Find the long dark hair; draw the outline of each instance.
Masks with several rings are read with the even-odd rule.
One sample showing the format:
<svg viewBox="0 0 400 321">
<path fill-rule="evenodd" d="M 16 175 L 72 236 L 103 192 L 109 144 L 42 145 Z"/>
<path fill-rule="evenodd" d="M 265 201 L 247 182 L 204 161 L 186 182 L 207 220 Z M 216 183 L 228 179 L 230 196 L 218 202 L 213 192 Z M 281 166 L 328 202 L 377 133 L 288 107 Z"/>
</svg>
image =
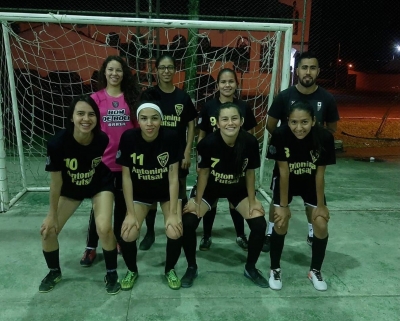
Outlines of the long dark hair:
<svg viewBox="0 0 400 321">
<path fill-rule="evenodd" d="M 234 152 L 234 157 L 233 161 L 234 165 L 234 177 L 238 179 L 243 172 L 243 166 L 245 146 L 245 138 L 246 134 L 245 130 L 241 126 L 233 148 Z M 220 105 L 217 110 L 217 118 L 219 121 L 220 114 L 223 109 L 233 108 L 236 109 L 241 119 L 245 119 L 239 107 L 235 103 L 227 102 Z"/>
<path fill-rule="evenodd" d="M 323 150 L 323 146 L 322 141 L 323 133 L 322 133 L 325 129 L 316 121 L 314 126 L 311 129 L 310 133 L 312 136 L 313 146 L 313 150 L 319 152 L 319 153 Z M 309 114 L 313 121 L 315 117 L 315 112 L 313 107 L 311 106 L 309 102 L 305 101 L 295 101 L 289 108 L 288 115 L 288 119 L 294 110 L 299 110 L 304 111 Z"/>
<path fill-rule="evenodd" d="M 86 94 L 85 94 L 77 96 L 73 99 L 70 105 L 67 110 L 66 116 L 67 118 L 66 125 L 66 129 L 69 133 L 73 133 L 74 129 L 74 124 L 71 120 L 73 119 L 73 115 L 75 110 L 75 107 L 78 102 L 84 102 L 91 106 L 96 116 L 97 120 L 97 122 L 95 126 L 92 131 L 95 135 L 96 134 L 100 133 L 101 129 L 100 124 L 100 112 L 97 104 L 90 95 Z"/>
<path fill-rule="evenodd" d="M 131 70 L 126 62 L 122 57 L 118 56 L 108 56 L 104 61 L 99 71 L 98 76 L 98 88 L 99 90 L 107 87 L 107 81 L 105 75 L 105 73 L 108 63 L 112 61 L 116 61 L 120 63 L 122 68 L 123 74 L 123 78 L 121 82 L 121 90 L 123 93 L 125 101 L 129 107 L 131 114 L 131 118 L 135 116 L 134 110 L 135 104 L 137 100 L 140 93 L 137 82 L 133 76 Z"/>
<path fill-rule="evenodd" d="M 221 79 L 222 74 L 226 73 L 230 73 L 233 75 L 237 85 L 238 87 L 239 83 L 238 78 L 236 72 L 232 69 L 228 68 L 224 68 L 220 70 L 217 76 L 217 78 L 216 82 L 219 86 L 220 77 Z M 219 90 L 215 92 L 213 96 L 215 98 L 219 98 L 220 96 L 220 90 Z M 238 98 L 238 90 L 236 89 L 234 94 L 234 98 Z"/>
</svg>

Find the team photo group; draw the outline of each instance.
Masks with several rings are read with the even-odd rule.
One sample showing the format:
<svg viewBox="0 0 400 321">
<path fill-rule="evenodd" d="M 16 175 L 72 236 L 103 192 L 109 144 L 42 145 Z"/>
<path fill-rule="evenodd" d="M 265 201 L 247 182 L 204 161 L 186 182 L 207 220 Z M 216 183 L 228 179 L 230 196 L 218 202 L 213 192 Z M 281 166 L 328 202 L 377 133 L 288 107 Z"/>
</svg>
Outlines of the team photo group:
<svg viewBox="0 0 400 321">
<path fill-rule="evenodd" d="M 58 236 L 69 219 L 76 211 L 84 199 L 91 199 L 86 245 L 79 265 L 90 268 L 96 258 L 100 242 L 106 270 L 104 278 L 106 293 L 111 294 L 131 290 L 143 272 L 138 269 L 138 250 L 149 251 L 156 239 L 155 222 L 157 208 L 162 212 L 166 237 L 164 274 L 166 285 L 172 289 L 189 288 L 200 282 L 201 265 L 197 265 L 196 252 L 212 250 L 212 232 L 214 220 L 218 217 L 218 199 L 227 199 L 236 236 L 236 245 L 247 252 L 245 266 L 240 272 L 258 287 L 281 290 L 285 274 L 281 259 L 291 216 L 290 204 L 295 195 L 302 199 L 307 219 L 307 236 L 304 232 L 304 244 L 311 246 L 310 263 L 304 274 L 316 290 L 324 291 L 328 288 L 321 272 L 328 241 L 328 224 L 330 216 L 325 195 L 325 167 L 336 163 L 334 139 L 339 114 L 333 96 L 316 83 L 320 71 L 316 54 L 304 51 L 298 58 L 295 71 L 297 83 L 278 93 L 268 111 L 266 126 L 269 137 L 266 157 L 274 163 L 270 186 L 262 186 L 265 190 L 270 189 L 271 202 L 261 201 L 256 196 L 257 169 L 261 166 L 259 142 L 254 133 L 257 122 L 252 109 L 246 102 L 239 99 L 239 83 L 236 72 L 229 68 L 220 69 L 217 77 L 215 90 L 198 112 L 189 94 L 174 85 L 176 66 L 175 58 L 169 54 L 163 54 L 155 61 L 156 85 L 143 91 L 139 89 L 130 68 L 124 59 L 118 56 L 108 56 L 98 70 L 98 90 L 92 94 L 75 97 L 67 111 L 66 126 L 48 141 L 45 169 L 50 173 L 49 209 L 40 228 L 43 255 L 49 271 L 40 283 L 38 292 L 49 293 L 62 279 Z M 183 250 L 188 266 L 182 276 L 178 275 L 175 268 Z M 191 191 L 187 194 L 187 179 L 190 169 L 197 180 Z M 126 272 L 122 275 L 117 273 L 117 261 L 119 253 L 125 262 Z M 258 261 L 263 252 L 269 252 L 269 266 L 262 266 Z M 197 230 L 202 220 L 202 239 L 197 247 Z M 248 237 L 245 233 L 245 222 L 250 230 Z M 146 234 L 140 239 L 143 224 Z M 192 153 L 192 146 L 196 146 L 196 154 Z"/>
</svg>

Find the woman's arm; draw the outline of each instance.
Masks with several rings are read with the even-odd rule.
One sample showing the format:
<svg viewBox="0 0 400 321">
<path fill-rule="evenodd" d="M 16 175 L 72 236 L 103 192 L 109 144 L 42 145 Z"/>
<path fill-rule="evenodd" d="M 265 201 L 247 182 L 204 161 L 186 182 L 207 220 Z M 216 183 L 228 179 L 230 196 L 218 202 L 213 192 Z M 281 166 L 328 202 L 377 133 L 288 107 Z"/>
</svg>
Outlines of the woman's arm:
<svg viewBox="0 0 400 321">
<path fill-rule="evenodd" d="M 278 166 L 280 175 L 279 179 L 280 189 L 280 204 L 278 204 L 282 207 L 287 207 L 288 205 L 289 184 L 289 170 L 288 163 L 285 161 L 279 161 L 277 162 Z"/>
<path fill-rule="evenodd" d="M 196 200 L 196 204 L 199 205 L 202 201 L 202 200 L 206 186 L 207 186 L 208 178 L 209 178 L 210 168 L 200 168 L 198 174 L 197 189 L 195 198 Z"/>
<path fill-rule="evenodd" d="M 195 125 L 194 120 L 193 120 L 188 123 L 187 134 L 187 142 L 184 153 L 184 159 L 182 163 L 182 167 L 183 169 L 187 169 L 190 167 L 191 161 L 191 157 L 190 159 L 191 153 L 191 149 L 192 149 L 195 132 Z"/>
<path fill-rule="evenodd" d="M 131 179 L 129 167 L 123 166 L 122 167 L 122 188 L 127 210 L 127 215 L 131 215 L 135 216 L 135 213 L 133 201 L 133 192 L 132 179 Z"/>
<path fill-rule="evenodd" d="M 50 177 L 51 177 L 50 186 L 49 204 L 50 204 L 49 208 L 49 212 L 48 215 L 54 218 L 57 218 L 57 214 L 58 204 L 61 192 L 62 185 L 63 183 L 62 174 L 61 170 L 56 172 L 51 172 Z"/>
<path fill-rule="evenodd" d="M 169 183 L 170 205 L 170 214 L 177 215 L 178 200 L 179 190 L 179 180 L 178 175 L 179 163 L 177 162 L 175 163 L 170 165 L 168 175 Z"/>
<path fill-rule="evenodd" d="M 247 189 L 249 202 L 250 206 L 255 203 L 255 170 L 253 169 L 248 169 L 246 172 L 246 187 Z"/>
<path fill-rule="evenodd" d="M 206 136 L 206 132 L 200 129 L 199 132 L 197 143 L 198 143 Z"/>
<path fill-rule="evenodd" d="M 318 206 L 325 206 L 325 196 L 324 192 L 325 186 L 324 174 L 325 172 L 326 166 L 319 166 L 318 165 L 315 179 L 316 185 L 317 205 Z"/>
</svg>

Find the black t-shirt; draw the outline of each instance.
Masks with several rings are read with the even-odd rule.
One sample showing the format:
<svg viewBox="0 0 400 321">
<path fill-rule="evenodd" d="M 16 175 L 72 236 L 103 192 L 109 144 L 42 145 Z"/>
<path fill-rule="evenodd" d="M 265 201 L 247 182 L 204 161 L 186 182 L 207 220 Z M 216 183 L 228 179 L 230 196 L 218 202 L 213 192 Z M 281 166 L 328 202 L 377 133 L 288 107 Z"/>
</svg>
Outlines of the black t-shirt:
<svg viewBox="0 0 400 321">
<path fill-rule="evenodd" d="M 257 139 L 252 135 L 243 130 L 239 133 L 243 137 L 242 143 L 244 147 L 242 158 L 243 170 L 238 180 L 234 175 L 235 171 L 234 160 L 236 156 L 234 152 L 234 148 L 227 145 L 224 141 L 219 130 L 217 130 L 208 135 L 198 143 L 197 147 L 198 155 L 198 168 L 210 168 L 210 173 L 206 189 L 211 191 L 218 198 L 225 198 L 234 190 L 239 187 L 242 188 L 246 186 L 245 175 L 247 169 L 257 169 L 260 165 L 259 147 Z"/>
<path fill-rule="evenodd" d="M 200 112 L 198 123 L 198 128 L 203 131 L 208 135 L 217 129 L 217 113 L 218 107 L 222 104 L 218 98 L 214 98 L 206 102 L 204 106 Z M 245 102 L 241 100 L 234 99 L 233 103 L 239 107 L 244 118 L 244 122 L 242 128 L 247 131 L 248 131 L 256 127 L 257 123 L 256 119 L 253 113 L 251 108 Z"/>
<path fill-rule="evenodd" d="M 162 124 L 163 127 L 167 127 L 176 131 L 178 135 L 178 139 L 182 155 L 187 143 L 187 131 L 188 123 L 193 120 L 197 118 L 197 111 L 189 95 L 184 91 L 176 87 L 172 93 L 166 93 L 157 86 L 154 87 L 161 96 L 160 103 L 160 108 L 164 116 Z"/>
<path fill-rule="evenodd" d="M 131 129 L 124 132 L 120 140 L 119 149 L 117 155 L 116 163 L 129 168 L 131 175 L 134 199 L 169 199 L 169 181 L 168 174 L 170 165 L 180 161 L 179 147 L 177 143 L 177 135 L 175 131 L 161 127 L 157 138 L 151 142 L 146 142 L 142 137 L 140 128 Z"/>
<path fill-rule="evenodd" d="M 287 124 L 277 127 L 273 133 L 267 155 L 267 158 L 277 161 L 284 161 L 288 162 L 289 170 L 289 190 L 293 192 L 311 188 L 315 191 L 315 179 L 317 167 L 329 165 L 336 163 L 334 140 L 333 136 L 328 130 L 321 128 L 320 137 L 322 144 L 322 148 L 319 154 L 314 150 L 313 145 L 312 132 L 316 130 L 314 126 L 310 133 L 303 139 L 297 139 Z M 273 172 L 273 177 L 280 177 L 279 168 L 276 162 Z"/>
<path fill-rule="evenodd" d="M 107 166 L 101 161 L 104 152 L 108 144 L 109 140 L 108 136 L 103 132 L 95 135 L 91 143 L 85 146 L 80 144 L 76 141 L 71 133 L 64 129 L 57 133 L 52 139 L 48 141 L 47 148 L 47 157 L 45 170 L 51 172 L 62 171 L 63 189 L 73 189 L 74 193 L 79 195 L 80 191 L 84 195 L 88 195 L 88 191 L 92 190 L 96 185 L 101 184 L 103 175 L 107 175 L 111 172 Z"/>
<path fill-rule="evenodd" d="M 313 107 L 317 121 L 322 125 L 329 123 L 335 122 L 339 120 L 339 115 L 335 99 L 329 92 L 319 86 L 318 86 L 317 90 L 310 94 L 306 95 L 299 92 L 295 86 L 291 86 L 281 92 L 277 95 L 268 111 L 268 115 L 276 119 L 280 120 L 282 124 L 288 123 L 287 122 L 289 107 L 296 101 L 308 101 Z"/>
</svg>

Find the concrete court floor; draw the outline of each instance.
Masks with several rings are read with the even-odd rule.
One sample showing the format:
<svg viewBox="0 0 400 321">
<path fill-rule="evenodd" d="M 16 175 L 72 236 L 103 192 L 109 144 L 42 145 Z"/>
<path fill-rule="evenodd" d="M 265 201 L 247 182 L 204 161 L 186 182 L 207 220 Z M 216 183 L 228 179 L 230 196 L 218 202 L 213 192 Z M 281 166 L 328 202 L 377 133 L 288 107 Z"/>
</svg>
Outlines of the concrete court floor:
<svg viewBox="0 0 400 321">
<path fill-rule="evenodd" d="M 292 204 L 292 219 L 282 258 L 283 280 L 283 289 L 279 291 L 258 288 L 242 275 L 246 255 L 235 243 L 234 231 L 225 200 L 220 203 L 220 209 L 215 222 L 212 249 L 208 252 L 198 252 L 199 276 L 192 288 L 175 291 L 169 289 L 163 277 L 163 266 L 165 258 L 165 239 L 163 235 L 162 216 L 157 216 L 157 241 L 149 252 L 138 251 L 139 278 L 132 291 L 122 292 L 115 296 L 107 295 L 104 289 L 104 262 L 100 254 L 91 268 L 81 268 L 79 262 L 85 243 L 89 204 L 84 202 L 67 224 L 60 236 L 60 250 L 63 279 L 52 292 L 45 294 L 38 293 L 38 285 L 48 271 L 41 253 L 39 228 L 48 208 L 48 193 L 28 193 L 10 211 L 0 214 L 0 268 L 0 320 L 22 321 L 41 320 L 127 320 L 136 321 L 169 320 L 173 321 L 188 320 L 253 320 L 341 320 L 345 321 L 370 320 L 400 320 L 400 237 L 399 233 L 400 219 L 400 164 L 392 162 L 362 162 L 346 159 L 338 159 L 338 164 L 328 168 L 326 179 L 326 194 L 331 212 L 330 237 L 322 272 L 328 284 L 328 292 L 317 292 L 306 277 L 310 261 L 311 250 L 306 243 L 307 226 L 302 204 L 297 197 Z M 257 265 L 264 275 L 268 275 L 269 255 L 263 253 Z M 176 269 L 181 277 L 186 267 L 183 252 Z M 119 256 L 119 273 L 121 279 L 126 271 L 123 261 Z M 199 241 L 203 229 L 199 228 Z"/>
</svg>

